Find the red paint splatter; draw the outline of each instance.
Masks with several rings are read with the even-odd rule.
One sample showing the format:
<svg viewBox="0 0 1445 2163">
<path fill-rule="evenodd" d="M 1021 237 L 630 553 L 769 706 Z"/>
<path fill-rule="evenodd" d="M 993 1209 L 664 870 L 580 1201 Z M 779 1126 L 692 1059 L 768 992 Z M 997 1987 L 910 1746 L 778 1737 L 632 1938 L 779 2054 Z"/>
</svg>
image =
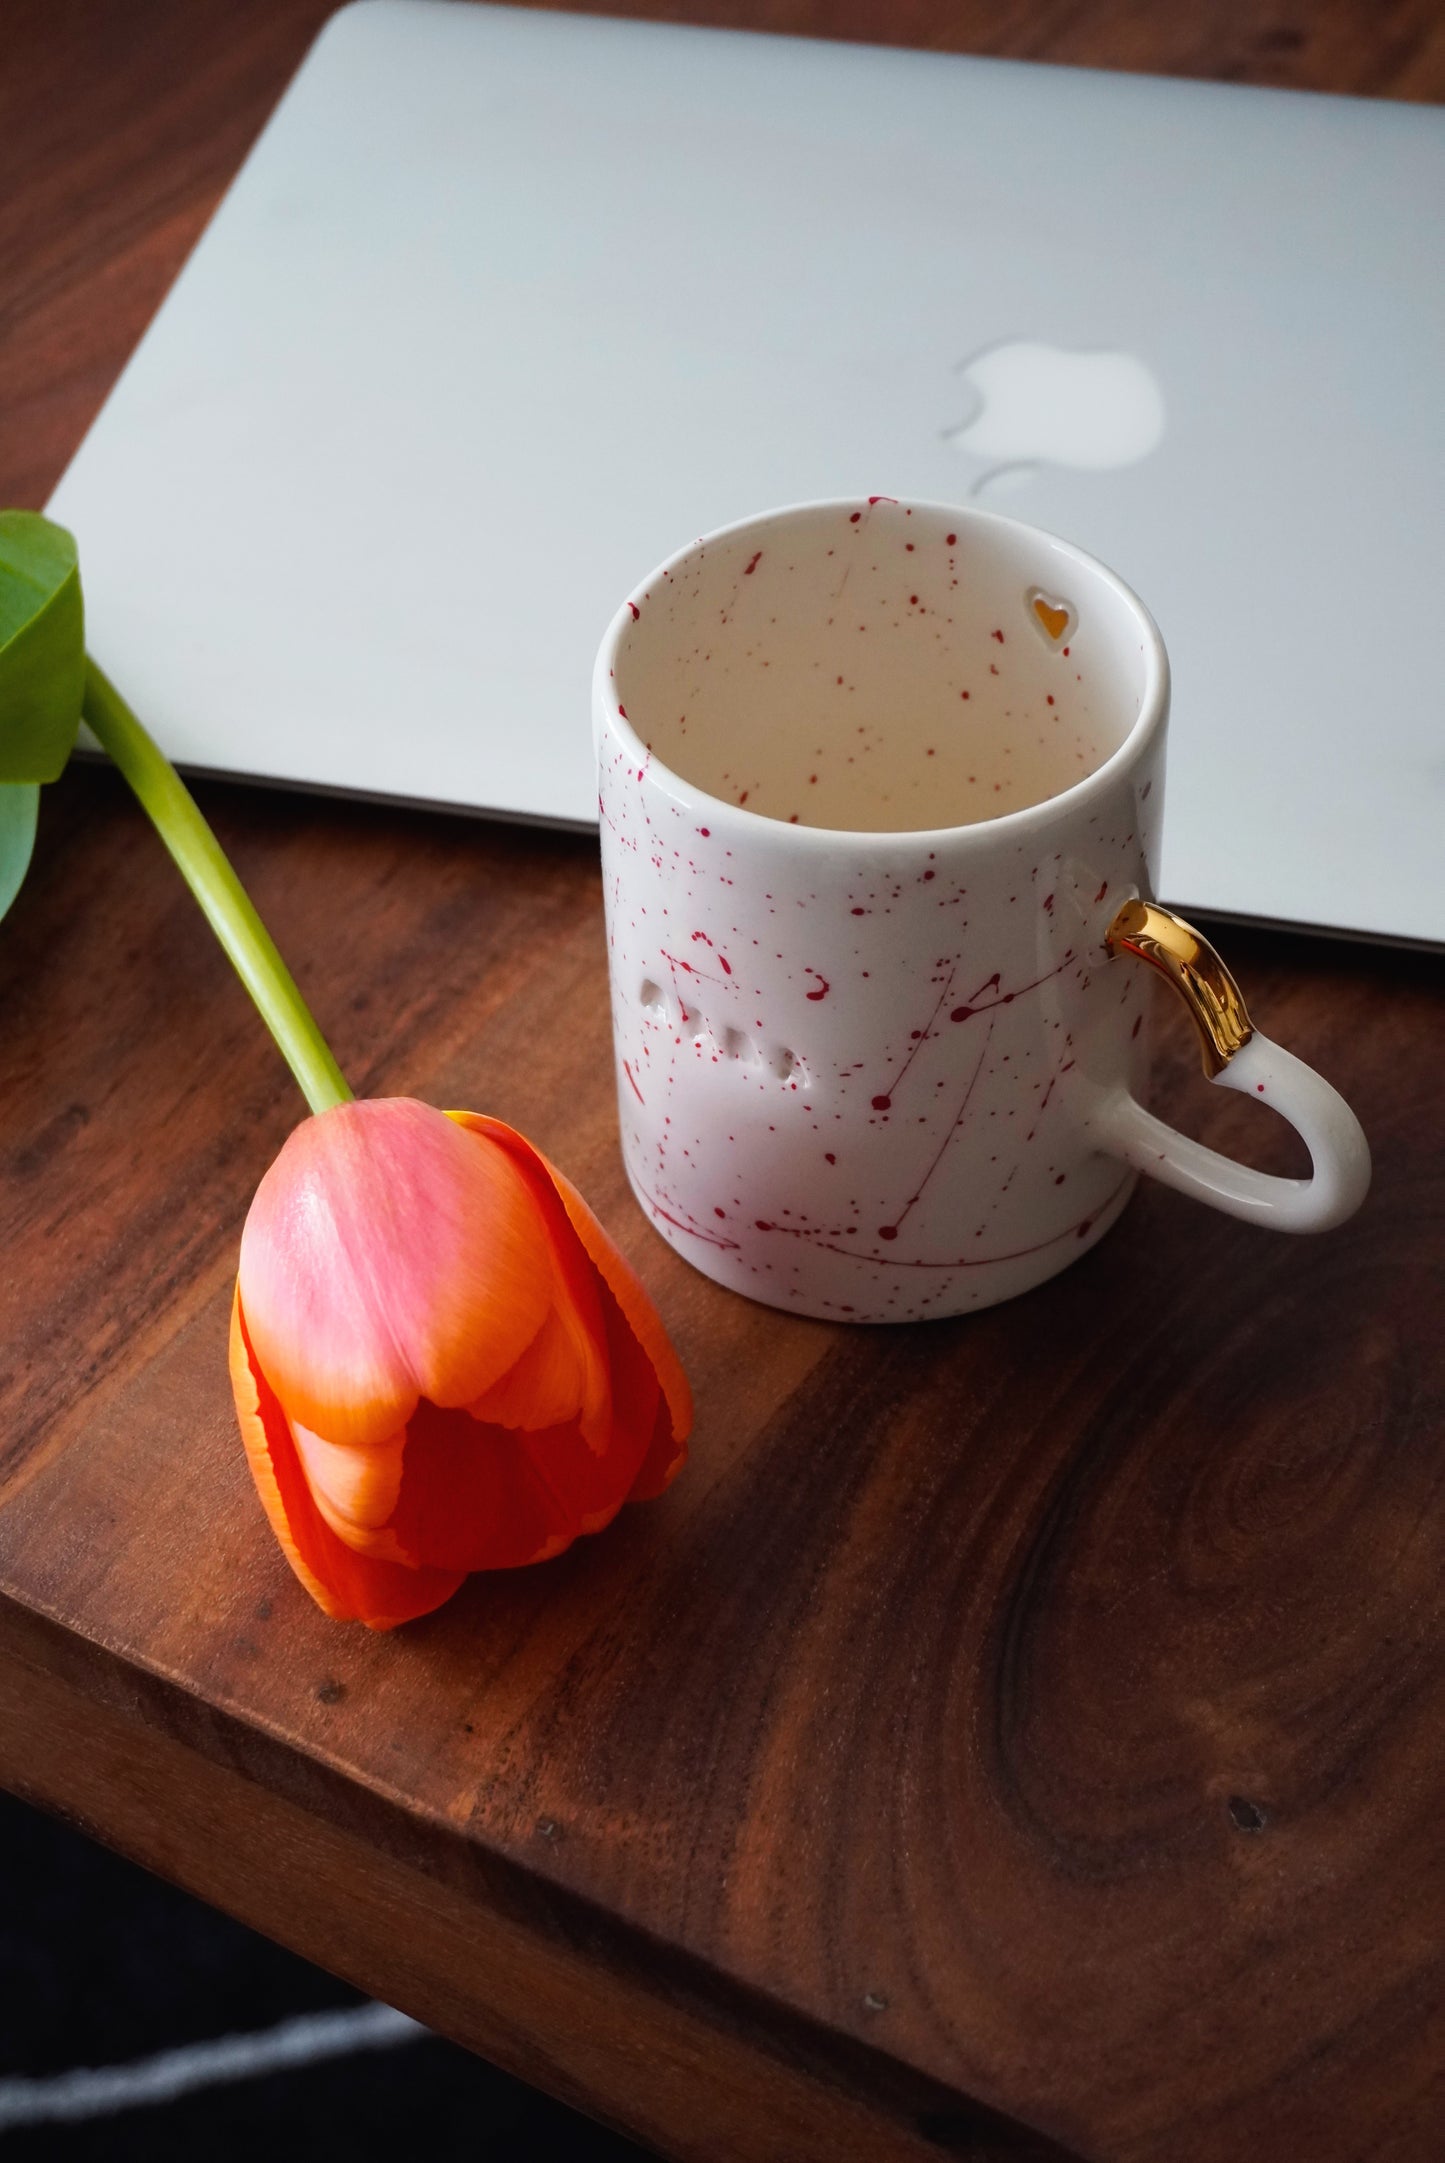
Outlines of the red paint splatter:
<svg viewBox="0 0 1445 2163">
<path fill-rule="evenodd" d="M 861 916 L 866 913 L 865 909 L 861 906 L 854 906 L 850 912 L 853 916 Z"/>
<path fill-rule="evenodd" d="M 627 718 L 625 706 L 619 704 L 619 715 L 623 718 Z"/>
<path fill-rule="evenodd" d="M 932 881 L 936 875 L 935 869 L 930 868 L 923 871 L 922 878 L 924 882 Z"/>
<path fill-rule="evenodd" d="M 861 519 L 861 512 L 856 512 L 850 515 L 850 523 L 858 523 Z"/>
<path fill-rule="evenodd" d="M 1002 645 L 1005 641 L 1004 635 L 1001 629 L 996 628 L 991 632 L 991 636 L 994 640 Z"/>
<path fill-rule="evenodd" d="M 878 1228 L 877 1236 L 887 1241 L 894 1241 L 898 1236 L 898 1227 L 894 1225 L 885 1225 Z"/>
<path fill-rule="evenodd" d="M 889 1085 L 889 1097 L 898 1090 L 918 1055 L 921 1044 L 929 1039 L 940 1012 L 950 995 L 958 966 L 956 961 L 951 967 L 923 1031 L 911 1032 L 914 1046 Z"/>
<path fill-rule="evenodd" d="M 890 497 L 878 495 L 870 496 L 868 500 L 870 507 L 875 505 L 880 502 L 885 502 L 896 504 L 898 500 Z"/>
<path fill-rule="evenodd" d="M 961 691 L 960 696 L 962 700 L 967 701 L 970 697 L 970 692 L 966 689 Z"/>
<path fill-rule="evenodd" d="M 714 1204 L 714 1215 L 720 1219 L 725 1219 L 726 1211 L 720 1206 Z"/>
<path fill-rule="evenodd" d="M 725 974 L 729 976 L 733 973 L 729 962 L 725 956 L 716 952 L 714 942 L 709 935 L 700 930 L 695 930 L 691 935 L 693 942 L 702 941 L 715 953 L 717 959 Z M 698 973 L 693 969 L 693 965 L 684 960 L 676 963 L 690 973 Z M 673 960 L 672 955 L 664 954 L 664 959 Z"/>
<path fill-rule="evenodd" d="M 1102 884 L 1094 899 L 1096 904 L 1106 896 L 1108 889 L 1108 883 L 1106 879 Z"/>
<path fill-rule="evenodd" d="M 690 1236 L 728 1251 L 736 1251 L 740 1244 L 738 1240 L 712 1232 L 671 1213 L 641 1187 L 639 1181 L 638 1191 L 653 1214 Z"/>
<path fill-rule="evenodd" d="M 966 1003 L 952 1010 L 949 1018 L 954 1022 L 966 1021 L 977 1013 L 990 1011 L 996 1007 L 1013 1003 L 1016 999 L 1058 975 L 1073 962 L 1074 956 L 1071 948 L 1057 966 L 1040 977 L 1005 993 L 1001 992 L 1000 979 L 997 974 L 985 981 Z M 981 994 L 991 988 L 997 990 L 999 995 L 994 999 L 983 1000 Z"/>
<path fill-rule="evenodd" d="M 1055 896 L 1052 891 L 1045 899 L 1042 906 L 1046 913 L 1052 914 Z"/>
<path fill-rule="evenodd" d="M 951 533 L 946 536 L 946 545 L 951 547 L 957 544 L 957 533 Z"/>
<path fill-rule="evenodd" d="M 1137 1038 L 1140 1032 L 1142 1025 L 1143 1017 L 1141 1013 L 1135 1019 L 1131 1033 L 1131 1040 Z"/>
<path fill-rule="evenodd" d="M 710 828 L 704 826 L 696 829 L 700 836 L 704 838 L 710 838 Z"/>
<path fill-rule="evenodd" d="M 891 1096 L 887 1094 L 877 1094 L 872 1097 L 871 1102 L 872 1108 L 878 1111 L 886 1112 L 891 1109 Z"/>
<path fill-rule="evenodd" d="M 1265 1093 L 1265 1084 L 1262 1082 L 1256 1085 L 1258 1093 Z"/>
<path fill-rule="evenodd" d="M 1027 1248 L 1003 1254 L 963 1256 L 952 1259 L 892 1259 L 875 1255 L 869 1258 L 875 1267 L 952 1272 L 995 1265 L 1039 1253 L 1071 1236 L 1083 1237 L 1092 1228 L 1098 1217 L 1111 1208 L 1134 1175 L 1128 1171 L 1098 1208 L 1078 1226 L 1068 1226 L 1056 1234 Z M 817 1239 L 812 1242 L 819 1250 L 851 1256 L 853 1251 L 836 1246 L 823 1239 Z"/>
<path fill-rule="evenodd" d="M 835 1165 L 837 1160 L 834 1152 L 825 1152 L 825 1160 L 831 1165 Z"/>
<path fill-rule="evenodd" d="M 749 576 L 753 574 L 760 559 L 763 551 L 759 549 L 745 567 L 742 575 Z"/>
<path fill-rule="evenodd" d="M 983 993 L 991 989 L 997 991 L 1001 990 L 1001 976 L 996 972 L 982 984 L 966 1003 L 962 1004 L 951 1011 L 950 1020 L 955 1023 L 960 1023 L 970 1018 L 977 1009 L 977 1003 Z M 990 1001 L 990 1005 L 1000 1002 Z"/>
<path fill-rule="evenodd" d="M 626 1060 L 623 1060 L 623 1067 L 629 1082 L 639 1102 L 645 1104 L 645 1100 L 632 1073 L 630 1066 Z"/>
<path fill-rule="evenodd" d="M 879 1234 L 886 1237 L 896 1237 L 898 1230 L 922 1195 L 937 1169 L 955 1134 L 962 1123 L 986 1060 L 993 1027 L 992 1023 L 980 1051 L 979 1059 L 966 1087 L 958 1112 L 915 1192 L 911 1195 L 891 1231 Z"/>
<path fill-rule="evenodd" d="M 909 606 L 917 606 L 920 597 L 915 593 L 910 596 Z"/>
<path fill-rule="evenodd" d="M 1053 694 L 1048 694 L 1045 702 L 1051 707 L 1055 706 L 1055 700 Z"/>
<path fill-rule="evenodd" d="M 640 619 L 640 611 L 635 603 L 629 600 L 626 604 L 631 611 L 634 622 Z"/>
<path fill-rule="evenodd" d="M 822 977 L 820 973 L 811 968 L 805 967 L 805 974 L 814 977 L 817 981 L 818 989 L 808 992 L 804 995 L 809 1001 L 816 1002 L 823 1000 L 828 994 L 830 987 L 829 980 Z"/>
</svg>

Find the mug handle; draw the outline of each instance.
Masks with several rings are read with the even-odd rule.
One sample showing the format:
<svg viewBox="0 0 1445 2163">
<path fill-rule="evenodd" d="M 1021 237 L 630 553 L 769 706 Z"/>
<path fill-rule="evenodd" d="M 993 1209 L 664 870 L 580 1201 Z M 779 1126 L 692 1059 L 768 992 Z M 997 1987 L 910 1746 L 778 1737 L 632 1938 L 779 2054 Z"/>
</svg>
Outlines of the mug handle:
<svg viewBox="0 0 1445 2163">
<path fill-rule="evenodd" d="M 1131 955 L 1155 967 L 1183 998 L 1199 1033 L 1206 1077 L 1220 1085 L 1263 1100 L 1297 1128 L 1313 1159 L 1310 1179 L 1292 1179 L 1259 1172 L 1186 1137 L 1147 1111 L 1121 1086 L 1106 1095 L 1090 1121 L 1106 1150 L 1132 1167 L 1241 1219 L 1295 1233 L 1325 1231 L 1347 1220 L 1362 1203 L 1370 1181 L 1370 1150 L 1357 1118 L 1335 1089 L 1312 1069 L 1253 1028 L 1236 982 L 1208 941 L 1182 919 L 1155 904 L 1133 898 L 1117 911 L 1104 938 L 1111 955 Z"/>
</svg>

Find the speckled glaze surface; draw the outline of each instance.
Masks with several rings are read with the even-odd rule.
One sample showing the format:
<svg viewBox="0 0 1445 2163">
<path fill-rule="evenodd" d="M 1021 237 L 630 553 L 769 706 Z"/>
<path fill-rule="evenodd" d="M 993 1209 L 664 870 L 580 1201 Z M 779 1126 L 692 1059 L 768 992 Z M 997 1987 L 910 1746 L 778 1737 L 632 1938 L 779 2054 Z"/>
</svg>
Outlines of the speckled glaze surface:
<svg viewBox="0 0 1445 2163">
<path fill-rule="evenodd" d="M 599 654 L 594 695 L 621 1138 L 632 1187 L 660 1233 L 712 1278 L 794 1312 L 865 1321 L 904 1320 L 982 1307 L 1030 1288 L 1088 1251 L 1125 1206 L 1136 1175 L 1090 1136 L 1099 1095 L 1135 1087 L 1147 1061 L 1147 974 L 1106 954 L 1102 937 L 1120 900 L 1149 890 L 1162 804 L 1168 664 L 1148 614 L 1111 573 L 1065 543 L 987 514 L 873 498 L 781 511 L 705 539 L 661 568 L 624 605 Z"/>
</svg>

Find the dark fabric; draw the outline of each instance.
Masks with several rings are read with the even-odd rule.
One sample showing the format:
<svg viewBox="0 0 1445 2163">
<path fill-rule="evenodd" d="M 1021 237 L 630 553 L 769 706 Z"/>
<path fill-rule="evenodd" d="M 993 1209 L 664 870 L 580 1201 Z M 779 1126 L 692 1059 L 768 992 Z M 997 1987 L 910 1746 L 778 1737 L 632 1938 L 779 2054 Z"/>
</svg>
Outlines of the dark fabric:
<svg viewBox="0 0 1445 2163">
<path fill-rule="evenodd" d="M 80 2066 L 114 2066 L 183 2044 L 266 2029 L 297 2014 L 364 2003 L 356 1991 L 6 1795 L 0 1795 L 0 2076 L 48 2076 Z M 350 2163 L 394 2163 L 422 2155 L 431 2163 L 644 2163 L 642 2151 L 437 2037 L 209 2088 L 166 2104 L 143 2106 L 102 2119 L 0 2132 L 0 2163 L 249 2163 L 345 2155 Z"/>
</svg>

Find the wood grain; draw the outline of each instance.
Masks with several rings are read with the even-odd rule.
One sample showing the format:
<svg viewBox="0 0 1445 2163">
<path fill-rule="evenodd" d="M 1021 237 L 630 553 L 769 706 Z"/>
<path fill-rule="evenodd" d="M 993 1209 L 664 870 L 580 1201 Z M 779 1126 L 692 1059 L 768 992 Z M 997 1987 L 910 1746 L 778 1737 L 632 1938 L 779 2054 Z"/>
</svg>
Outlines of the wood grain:
<svg viewBox="0 0 1445 2163">
<path fill-rule="evenodd" d="M 781 2154 L 865 2160 L 881 2152 L 923 2163 L 944 2151 L 983 2163 L 1052 2163 L 1066 2152 L 915 2082 L 906 2094 L 921 2128 L 909 2138 L 880 2123 L 860 2073 L 899 2087 L 886 2065 L 870 2066 L 864 2051 L 820 2082 L 817 2069 L 768 2044 L 738 2040 L 714 1992 L 699 2006 L 679 1982 L 667 1998 L 604 1966 L 592 1946 L 538 1926 L 540 1903 L 524 1923 L 460 1885 L 418 1870 L 367 1834 L 364 1839 L 214 1767 L 145 1720 L 66 1688 L 48 1647 L 36 1665 L 0 1652 L 0 1775 L 85 1830 L 98 1832 L 187 1889 L 264 1930 L 284 1898 L 291 1928 L 335 1972 L 370 1988 L 380 1972 L 387 1987 L 429 2024 L 549 2091 L 638 2134 L 664 2139 L 677 2157 L 768 2163 Z M 6 1745 L 22 1736 L 26 1747 L 14 1756 Z"/>
<path fill-rule="evenodd" d="M 0 1779 L 437 2026 L 688 2163 L 1080 2156 L 1121 2163 L 1434 2158 L 1441 2054 L 1442 1358 L 1441 965 L 1434 958 L 1222 930 L 1260 1022 L 1347 1091 L 1375 1145 L 1376 1190 L 1346 1234 L 1288 1243 L 1150 1189 L 1078 1268 L 1014 1305 L 966 1321 L 857 1333 L 778 1315 L 720 1293 L 654 1239 L 627 1196 L 616 1148 L 595 847 L 585 840 L 215 785 L 201 795 L 358 1088 L 478 1106 L 519 1122 L 579 1181 L 654 1290 L 691 1371 L 701 1409 L 693 1466 L 672 1493 L 545 1569 L 470 1584 L 444 1613 L 384 1641 L 322 1620 L 271 1545 L 241 1462 L 224 1377 L 226 1297 L 248 1195 L 298 1111 L 287 1080 L 159 849 L 108 770 L 78 767 L 45 796 L 37 868 L 0 936 L 0 1254 Z M 12 5 L 0 142 L 31 178 L 0 193 L 7 324 L 0 352 L 0 494 L 41 501 L 322 14 L 316 5 Z M 1424 96 L 1440 90 L 1440 45 L 1424 8 L 856 7 L 818 3 L 705 18 Z M 1214 1143 L 1289 1169 L 1291 1138 L 1200 1081 L 1182 1020 L 1158 1071 L 1157 1107 Z"/>
</svg>

